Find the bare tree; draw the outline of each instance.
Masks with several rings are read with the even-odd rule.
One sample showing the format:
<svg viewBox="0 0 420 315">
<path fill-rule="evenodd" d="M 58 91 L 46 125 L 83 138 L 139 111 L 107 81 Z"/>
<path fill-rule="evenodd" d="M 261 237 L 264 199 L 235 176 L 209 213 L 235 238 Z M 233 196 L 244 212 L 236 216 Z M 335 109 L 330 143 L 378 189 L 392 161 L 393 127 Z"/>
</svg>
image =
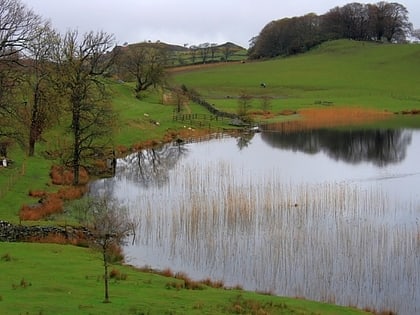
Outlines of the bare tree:
<svg viewBox="0 0 420 315">
<path fill-rule="evenodd" d="M 197 53 L 199 49 L 198 46 L 194 45 L 191 45 L 189 48 L 190 56 L 191 54 L 191 58 L 193 65 L 196 61 Z"/>
<path fill-rule="evenodd" d="M 35 31 L 40 23 L 41 25 L 41 18 L 33 12 L 25 7 L 19 0 L 0 0 L 0 62 L 13 60 L 9 58 L 4 58 L 17 54 L 25 49 L 27 42 L 31 41 L 34 35 L 34 29 Z"/>
<path fill-rule="evenodd" d="M 218 44 L 216 43 L 211 43 L 210 45 L 211 61 L 214 61 L 215 55 L 218 49 Z"/>
<path fill-rule="evenodd" d="M 412 35 L 415 39 L 416 41 L 420 41 L 420 29 L 416 29 L 412 31 Z"/>
<path fill-rule="evenodd" d="M 118 62 L 119 67 L 129 74 L 130 77 L 136 81 L 135 91 L 138 97 L 140 97 L 140 93 L 146 90 L 151 86 L 156 87 L 164 84 L 165 80 L 165 67 L 167 62 L 167 58 L 165 49 L 157 45 L 153 46 L 150 44 L 139 44 L 137 45 L 129 46 L 126 50 L 119 55 Z"/>
<path fill-rule="evenodd" d="M 114 54 L 110 52 L 114 45 L 114 37 L 104 32 L 91 32 L 84 34 L 80 39 L 77 31 L 68 31 L 58 46 L 56 53 L 56 63 L 59 74 L 58 87 L 66 97 L 67 109 L 71 115 L 71 123 L 70 127 L 73 143 L 72 147 L 71 164 L 73 171 L 73 184 L 77 185 L 79 181 L 79 172 L 83 160 L 93 156 L 106 145 L 110 138 L 115 117 L 111 107 L 108 94 L 102 77 L 114 62 Z"/>
<path fill-rule="evenodd" d="M 210 50 L 210 43 L 203 43 L 198 45 L 199 51 L 201 58 L 201 60 L 203 64 L 206 63 Z"/>
<path fill-rule="evenodd" d="M 409 21 L 408 16 L 408 11 L 406 7 L 398 3 L 388 3 L 385 7 L 386 14 L 385 18 L 386 22 L 384 35 L 389 42 L 394 41 L 398 42 L 402 42 L 406 40 L 406 36 L 411 33 L 412 29 L 412 25 Z"/>
<path fill-rule="evenodd" d="M 271 103 L 273 99 L 273 98 L 267 95 L 265 95 L 261 97 L 261 107 L 264 112 L 265 113 L 269 113 L 271 109 Z"/>
<path fill-rule="evenodd" d="M 28 156 L 33 156 L 35 151 L 35 144 L 41 137 L 45 129 L 54 122 L 54 118 L 58 118 L 60 110 L 57 93 L 54 89 L 54 80 L 56 76 L 54 71 L 53 62 L 53 52 L 54 48 L 59 42 L 59 35 L 53 30 L 48 22 L 37 28 L 36 36 L 27 44 L 25 52 L 27 56 L 26 61 L 26 81 L 24 95 L 26 94 L 25 103 L 25 107 L 28 112 L 25 126 L 29 129 L 28 152 Z"/>
<path fill-rule="evenodd" d="M 233 53 L 232 47 L 231 47 L 230 43 L 226 43 L 222 48 L 223 58 L 225 62 L 228 62 L 229 58 Z"/>
<path fill-rule="evenodd" d="M 21 126 L 18 113 L 25 104 L 20 96 L 20 89 L 22 81 L 22 69 L 19 65 L 12 63 L 8 64 L 0 62 L 0 141 L 6 143 L 11 143 L 11 141 L 18 141 L 23 145 Z M 3 57 L 9 59 L 14 57 L 8 56 L 9 57 Z"/>
<path fill-rule="evenodd" d="M 176 107 L 176 112 L 179 113 L 180 113 L 185 104 L 188 102 L 188 98 L 187 91 L 181 87 L 177 88 L 175 88 L 171 90 L 173 97 L 174 95 L 174 99 Z"/>
<path fill-rule="evenodd" d="M 253 98 L 253 96 L 243 92 L 241 94 L 238 99 L 238 108 L 237 113 L 243 122 L 250 122 L 251 118 L 249 115 L 249 111 L 251 107 Z"/>
<path fill-rule="evenodd" d="M 8 143 L 17 140 L 22 144 L 24 143 L 22 130 L 21 111 L 24 110 L 23 106 L 25 102 L 23 101 L 20 88 L 22 83 L 22 53 L 34 36 L 38 27 L 41 23 L 41 18 L 28 9 L 18 0 L 0 0 L 0 139 L 1 143 Z"/>
<path fill-rule="evenodd" d="M 104 303 L 110 303 L 109 292 L 109 273 L 108 269 L 110 264 L 110 257 L 114 248 L 123 245 L 127 238 L 131 235 L 135 235 L 136 224 L 134 220 L 130 218 L 127 209 L 117 204 L 116 200 L 109 200 L 104 197 L 100 197 L 97 199 L 90 200 L 89 205 L 90 222 L 89 226 L 93 234 L 93 246 L 101 250 L 104 268 Z"/>
</svg>

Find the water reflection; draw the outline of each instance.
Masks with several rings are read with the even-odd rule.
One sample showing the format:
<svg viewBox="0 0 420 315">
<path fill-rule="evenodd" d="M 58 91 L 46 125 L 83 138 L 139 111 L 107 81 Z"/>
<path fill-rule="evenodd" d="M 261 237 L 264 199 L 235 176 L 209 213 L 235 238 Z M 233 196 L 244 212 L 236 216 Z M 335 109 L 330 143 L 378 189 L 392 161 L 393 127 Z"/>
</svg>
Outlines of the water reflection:
<svg viewBox="0 0 420 315">
<path fill-rule="evenodd" d="M 291 133 L 277 132 L 265 132 L 262 136 L 263 140 L 273 147 L 303 152 L 309 154 L 313 154 L 323 152 L 333 159 L 355 164 L 362 162 L 369 162 L 379 166 L 384 166 L 388 164 L 401 162 L 405 158 L 407 146 L 411 143 L 412 133 L 408 131 L 396 130 L 335 130 L 321 129 Z"/>
<path fill-rule="evenodd" d="M 420 177 L 418 162 L 420 151 L 420 132 L 412 131 L 367 133 L 359 132 L 357 137 L 327 134 L 322 131 L 302 134 L 294 139 L 282 135 L 275 141 L 272 134 L 256 134 L 243 140 L 228 138 L 181 146 L 167 145 L 151 151 L 145 150 L 117 161 L 116 177 L 92 183 L 92 192 L 101 190 L 127 204 L 131 212 L 138 215 L 139 225 L 136 244 L 125 248 L 130 263 L 140 266 L 149 265 L 155 268 L 170 268 L 174 271 L 182 271 L 198 279 L 209 277 L 233 286 L 239 284 L 244 288 L 341 304 L 392 310 L 401 315 L 412 315 L 420 312 Z M 381 154 L 368 154 L 373 146 L 380 150 Z M 365 161 L 369 158 L 370 163 L 342 163 L 342 161 Z M 341 158 L 346 151 L 354 154 L 351 158 Z M 350 151 L 345 144 L 352 146 Z"/>
<path fill-rule="evenodd" d="M 143 187 L 160 187 L 167 183 L 169 179 L 169 172 L 183 156 L 187 155 L 189 149 L 185 146 L 178 143 L 174 144 L 165 144 L 155 148 L 145 149 L 118 160 L 116 177 L 120 179 L 130 180 L 137 183 Z"/>
</svg>

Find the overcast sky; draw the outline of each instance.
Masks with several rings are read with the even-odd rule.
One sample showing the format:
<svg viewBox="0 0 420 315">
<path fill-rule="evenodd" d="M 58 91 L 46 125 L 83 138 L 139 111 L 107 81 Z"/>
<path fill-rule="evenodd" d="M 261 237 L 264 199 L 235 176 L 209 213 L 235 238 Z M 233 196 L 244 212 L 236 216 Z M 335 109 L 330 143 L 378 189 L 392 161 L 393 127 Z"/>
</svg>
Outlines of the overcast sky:
<svg viewBox="0 0 420 315">
<path fill-rule="evenodd" d="M 81 33 L 101 30 L 114 35 L 118 44 L 160 40 L 166 43 L 196 45 L 207 42 L 221 44 L 230 41 L 248 48 L 249 40 L 254 36 L 258 35 L 262 28 L 271 21 L 287 17 L 300 16 L 312 12 L 319 14 L 326 13 L 329 9 L 352 2 L 375 3 L 380 1 L 372 1 L 296 0 L 291 1 L 271 0 L 216 0 L 208 1 L 186 0 L 40 0 L 20 0 L 38 14 L 50 20 L 55 28 L 62 32 L 72 29 L 78 29 Z M 393 0 L 387 2 L 397 2 L 405 6 L 409 12 L 409 17 L 415 28 L 420 28 L 420 0 L 405 0 L 397 1 Z"/>
</svg>

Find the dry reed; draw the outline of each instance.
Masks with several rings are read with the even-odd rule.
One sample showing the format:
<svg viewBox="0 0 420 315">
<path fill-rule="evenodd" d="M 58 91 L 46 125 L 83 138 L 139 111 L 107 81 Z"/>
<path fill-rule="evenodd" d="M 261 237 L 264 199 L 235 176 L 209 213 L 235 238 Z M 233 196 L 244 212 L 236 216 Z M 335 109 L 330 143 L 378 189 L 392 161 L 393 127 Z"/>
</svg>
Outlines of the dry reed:
<svg viewBox="0 0 420 315">
<path fill-rule="evenodd" d="M 133 212 L 138 211 L 139 217 L 138 243 L 160 249 L 170 257 L 181 257 L 190 268 L 204 270 L 212 278 L 224 278 L 227 285 L 234 285 L 240 281 L 245 288 L 291 296 L 302 296 L 311 299 L 378 309 L 407 309 L 395 293 L 395 284 L 410 299 L 415 300 L 420 293 L 420 259 L 417 254 L 420 247 L 419 225 L 407 223 L 396 224 L 394 220 L 402 210 L 406 213 L 416 214 L 420 210 L 415 203 L 396 204 L 382 191 L 373 186 L 364 188 L 347 183 L 302 184 L 283 183 L 280 176 L 274 172 L 256 175 L 249 171 L 239 170 L 239 177 L 230 162 L 214 162 L 205 166 L 199 165 L 177 164 L 175 172 L 182 175 L 170 177 L 168 185 L 147 194 L 139 195 L 131 207 Z M 184 275 L 184 280 L 193 281 Z"/>
</svg>

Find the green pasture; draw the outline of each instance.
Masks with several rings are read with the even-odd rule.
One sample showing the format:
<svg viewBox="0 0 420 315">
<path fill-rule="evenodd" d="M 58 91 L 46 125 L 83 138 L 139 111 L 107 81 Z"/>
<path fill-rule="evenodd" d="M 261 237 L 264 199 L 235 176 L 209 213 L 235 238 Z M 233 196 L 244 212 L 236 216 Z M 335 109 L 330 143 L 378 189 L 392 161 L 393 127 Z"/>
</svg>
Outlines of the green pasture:
<svg viewBox="0 0 420 315">
<path fill-rule="evenodd" d="M 220 121 L 210 120 L 211 115 L 207 110 L 200 106 L 191 102 L 186 105 L 182 106 L 180 114 L 204 114 L 206 118 L 199 121 L 178 121 L 173 119 L 178 107 L 174 104 L 163 104 L 162 95 L 169 92 L 162 90 L 155 90 L 150 92 L 146 92 L 143 99 L 136 99 L 133 92 L 133 84 L 129 83 L 114 83 L 110 84 L 113 97 L 113 103 L 118 114 L 118 120 L 117 127 L 113 141 L 114 145 L 123 145 L 129 148 L 134 144 L 153 139 L 160 141 L 165 133 L 183 128 L 208 128 L 216 130 L 226 125 L 226 122 Z"/>
<path fill-rule="evenodd" d="M 236 97 L 241 94 L 247 94 L 254 97 L 253 108 L 258 109 L 260 97 L 266 95 L 273 98 L 271 103 L 273 110 L 290 109 L 328 105 L 347 106 L 360 106 L 393 112 L 420 108 L 420 77 L 418 73 L 420 66 L 420 45 L 412 44 L 397 45 L 369 43 L 345 40 L 339 40 L 325 43 L 308 53 L 296 56 L 263 61 L 229 64 L 224 67 L 211 68 L 177 74 L 173 79 L 177 84 L 183 84 L 198 91 L 202 96 L 222 109 L 235 112 L 237 105 Z M 266 83 L 266 88 L 261 88 L 260 83 Z"/>
<path fill-rule="evenodd" d="M 83 248 L 63 245 L 20 243 L 0 243 L 0 268 L 3 272 L 0 281 L 0 314 L 5 315 L 22 314 L 63 315 L 84 314 L 113 315 L 122 314 L 126 315 L 149 314 L 300 314 L 366 314 L 358 310 L 297 299 L 285 298 L 247 292 L 237 289 L 233 290 L 215 289 L 202 285 L 194 289 L 182 288 L 183 280 L 165 277 L 148 272 L 140 272 L 127 266 L 117 265 L 110 267 L 118 276 L 110 280 L 110 304 L 103 303 L 103 266 L 99 253 Z"/>
<path fill-rule="evenodd" d="M 29 159 L 25 155 L 21 150 L 15 148 L 8 154 L 14 161 L 6 168 L 0 168 L 0 220 L 3 220 L 16 223 L 19 221 L 18 213 L 20 208 L 23 204 L 32 204 L 37 202 L 38 200 L 29 197 L 29 189 L 51 191 L 57 189 L 50 185 L 49 171 L 51 166 L 51 161 L 45 159 L 40 156 L 36 156 Z"/>
</svg>

